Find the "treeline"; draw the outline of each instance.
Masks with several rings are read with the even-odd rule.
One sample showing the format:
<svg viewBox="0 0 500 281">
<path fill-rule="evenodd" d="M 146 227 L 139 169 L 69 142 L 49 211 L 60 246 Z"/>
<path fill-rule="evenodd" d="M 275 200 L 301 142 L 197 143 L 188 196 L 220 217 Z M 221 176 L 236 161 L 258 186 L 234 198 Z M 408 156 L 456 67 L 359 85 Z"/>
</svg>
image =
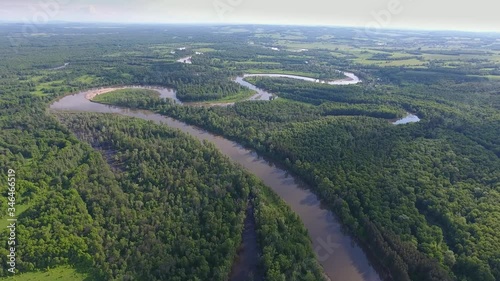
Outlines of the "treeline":
<svg viewBox="0 0 500 281">
<path fill-rule="evenodd" d="M 139 108 L 154 107 L 163 102 L 158 92 L 153 90 L 141 89 L 123 89 L 121 90 L 117 90 L 110 93 L 97 95 L 92 100 L 92 101 L 101 103 L 119 105 L 126 105 L 131 108 Z"/>
<path fill-rule="evenodd" d="M 132 77 L 125 83 L 152 85 L 161 85 L 176 89 L 179 100 L 187 102 L 200 101 L 207 101 L 221 99 L 233 96 L 244 95 L 250 95 L 250 91 L 231 80 L 230 77 L 237 75 L 237 72 L 224 69 L 215 69 L 209 66 L 199 65 L 184 65 L 180 63 L 171 63 L 154 66 L 152 69 L 133 69 Z"/>
<path fill-rule="evenodd" d="M 479 82 L 488 82 L 488 78 L 476 76 L 472 74 L 478 75 L 482 74 L 481 72 L 471 73 L 471 69 L 461 68 L 437 67 L 426 69 L 404 69 L 395 67 L 379 68 L 377 70 L 380 74 L 380 80 L 383 81 L 398 85 L 403 85 L 407 83 L 411 83 L 429 85 L 448 81 L 454 83 Z"/>
<path fill-rule="evenodd" d="M 363 88 L 357 85 L 345 86 L 336 86 L 325 84 L 315 83 L 298 80 L 299 79 L 283 78 L 253 77 L 247 77 L 245 80 L 264 90 L 274 93 L 281 97 L 302 102 L 318 105 L 324 102 L 362 102 L 367 100 L 363 100 Z"/>
<path fill-rule="evenodd" d="M 177 87 L 177 96 L 180 100 L 188 102 L 191 101 L 208 101 L 221 99 L 232 96 L 239 95 L 251 96 L 253 92 L 242 86 L 232 81 L 217 82 L 212 80 L 207 80 L 209 81 L 201 82 L 198 84 L 184 84 Z"/>
<path fill-rule="evenodd" d="M 324 281 L 323 270 L 318 263 L 310 245 L 311 243 L 307 231 L 298 217 L 279 197 L 267 188 L 261 188 L 257 190 L 255 214 L 257 225 L 258 240 L 262 250 L 261 262 L 265 273 L 264 280 L 280 281 L 285 280 Z"/>
<path fill-rule="evenodd" d="M 358 104 L 336 103 L 322 103 L 319 107 L 323 115 L 342 116 L 367 116 L 376 118 L 393 119 L 405 116 L 405 111 L 396 107 L 382 104 Z"/>
<path fill-rule="evenodd" d="M 393 119 L 401 117 L 405 115 L 405 111 L 394 106 L 373 104 L 351 104 L 326 102 L 318 106 L 313 106 L 308 104 L 291 102 L 288 100 L 279 99 L 273 102 L 261 101 L 248 101 L 235 104 L 234 111 L 239 115 L 252 120 L 272 122 L 288 122 L 307 121 L 317 119 L 323 116 L 367 116 L 376 118 Z"/>
</svg>

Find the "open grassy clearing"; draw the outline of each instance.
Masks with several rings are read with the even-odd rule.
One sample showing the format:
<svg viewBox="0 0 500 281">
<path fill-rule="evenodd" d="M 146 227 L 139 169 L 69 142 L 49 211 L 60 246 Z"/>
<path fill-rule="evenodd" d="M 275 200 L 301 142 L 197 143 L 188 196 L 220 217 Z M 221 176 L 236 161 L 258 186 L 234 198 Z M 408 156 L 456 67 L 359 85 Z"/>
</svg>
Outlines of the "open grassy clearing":
<svg viewBox="0 0 500 281">
<path fill-rule="evenodd" d="M 79 272 L 75 269 L 68 266 L 62 266 L 54 268 L 45 271 L 32 272 L 17 274 L 13 276 L 9 277 L 0 278 L 0 280 L 17 281 L 91 281 L 87 275 Z"/>
</svg>

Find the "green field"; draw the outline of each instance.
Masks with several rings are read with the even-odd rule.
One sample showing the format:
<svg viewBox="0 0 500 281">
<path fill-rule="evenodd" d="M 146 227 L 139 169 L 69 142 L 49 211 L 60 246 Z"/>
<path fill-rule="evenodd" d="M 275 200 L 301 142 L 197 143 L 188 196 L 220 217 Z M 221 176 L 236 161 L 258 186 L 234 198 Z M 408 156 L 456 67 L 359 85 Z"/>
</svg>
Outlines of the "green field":
<svg viewBox="0 0 500 281">
<path fill-rule="evenodd" d="M 255 92 L 250 90 L 243 90 L 237 93 L 237 94 L 225 97 L 204 102 L 201 102 L 201 104 L 205 104 L 208 105 L 214 103 L 230 103 L 242 101 L 250 97 L 255 94 Z"/>
<path fill-rule="evenodd" d="M 16 217 L 18 217 L 25 211 L 29 208 L 29 205 L 25 204 L 16 204 Z M 7 219 L 11 218 L 7 216 L 5 216 L 1 218 L 0 223 L 0 230 L 2 231 L 6 231 L 6 228 L 10 223 Z"/>
<path fill-rule="evenodd" d="M 45 271 L 35 272 L 21 273 L 17 273 L 13 276 L 9 277 L 0 278 L 0 280 L 11 281 L 91 281 L 87 274 L 81 273 L 74 269 L 70 267 L 66 266 L 61 266 Z"/>
<path fill-rule="evenodd" d="M 313 78 L 318 78 L 319 75 L 315 73 L 307 72 L 295 71 L 291 71 L 280 69 L 267 69 L 252 68 L 245 70 L 246 73 L 253 74 L 266 74 L 264 73 L 271 74 L 280 74 L 295 75 Z"/>
</svg>

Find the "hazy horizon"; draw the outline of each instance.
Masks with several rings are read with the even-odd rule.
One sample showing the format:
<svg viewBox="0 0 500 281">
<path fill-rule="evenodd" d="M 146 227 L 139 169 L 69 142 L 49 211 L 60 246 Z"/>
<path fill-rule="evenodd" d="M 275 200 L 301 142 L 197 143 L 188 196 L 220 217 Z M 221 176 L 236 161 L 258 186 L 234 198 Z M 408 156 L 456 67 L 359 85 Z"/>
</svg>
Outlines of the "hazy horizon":
<svg viewBox="0 0 500 281">
<path fill-rule="evenodd" d="M 194 0 L 182 2 L 167 0 L 158 1 L 148 0 L 126 0 L 122 1 L 112 0 L 47 0 L 43 1 L 33 0 L 4 0 L 0 7 L 0 21 L 36 24 L 61 21 L 79 23 L 114 23 L 135 24 L 139 23 L 158 24 L 252 24 L 343 27 L 359 27 L 373 30 L 384 29 L 439 30 L 485 32 L 500 32 L 500 18 L 496 17 L 495 9 L 488 9 L 488 0 L 459 3 L 448 0 L 438 2 L 429 0 L 414 1 L 410 0 L 356 0 L 349 2 L 312 0 L 305 2 L 296 2 L 253 0 Z"/>
</svg>

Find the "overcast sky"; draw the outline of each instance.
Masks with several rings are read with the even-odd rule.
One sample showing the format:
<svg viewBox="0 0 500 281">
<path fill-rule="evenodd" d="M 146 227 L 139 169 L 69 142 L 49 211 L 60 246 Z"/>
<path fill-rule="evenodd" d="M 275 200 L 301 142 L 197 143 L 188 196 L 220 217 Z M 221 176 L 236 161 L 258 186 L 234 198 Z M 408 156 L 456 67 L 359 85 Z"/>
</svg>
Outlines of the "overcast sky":
<svg viewBox="0 0 500 281">
<path fill-rule="evenodd" d="M 440 29 L 494 31 L 500 32 L 499 4 L 497 0 L 356 0 L 238 0 L 0 0 L 0 20 L 13 21 L 44 22 L 50 20 L 116 22 L 200 23 L 254 23 L 310 25 L 343 25 L 351 26 L 426 29 Z"/>
</svg>

